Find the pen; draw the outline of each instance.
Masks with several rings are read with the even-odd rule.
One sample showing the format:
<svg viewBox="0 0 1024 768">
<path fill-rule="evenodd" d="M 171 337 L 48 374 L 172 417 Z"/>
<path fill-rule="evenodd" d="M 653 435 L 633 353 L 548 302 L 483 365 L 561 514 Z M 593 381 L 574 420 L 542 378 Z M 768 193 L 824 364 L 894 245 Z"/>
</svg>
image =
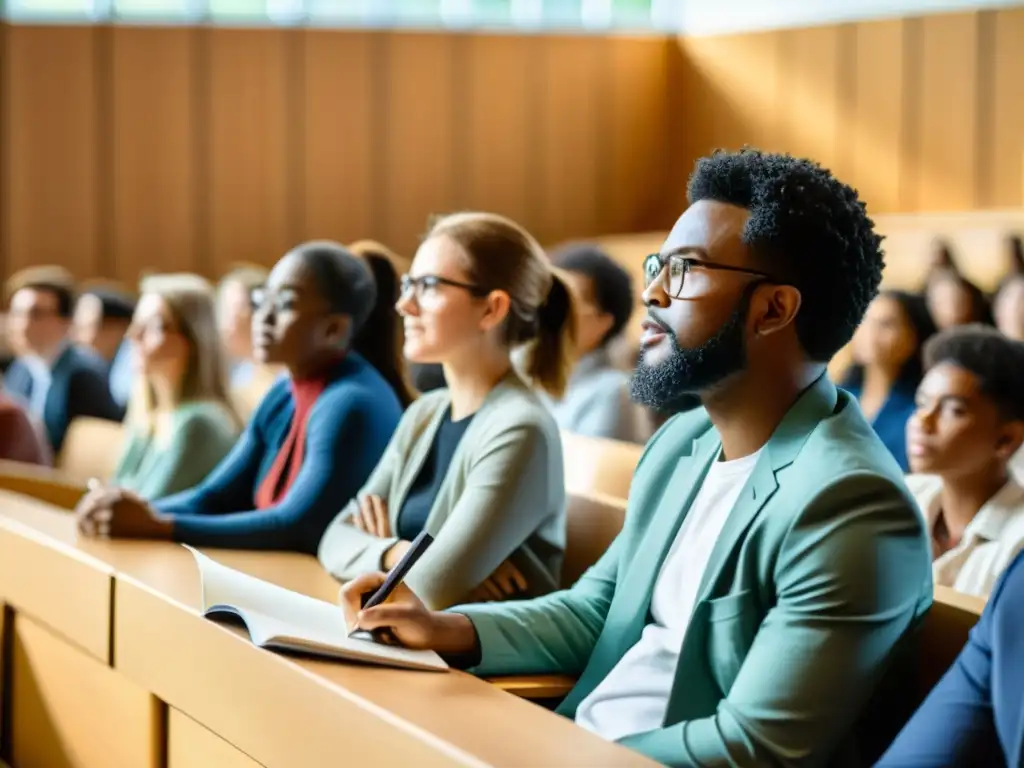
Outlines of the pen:
<svg viewBox="0 0 1024 768">
<path fill-rule="evenodd" d="M 379 605 L 387 600 L 400 583 L 401 584 L 409 571 L 425 552 L 433 541 L 433 537 L 426 531 L 422 531 L 412 542 L 408 550 L 398 563 L 390 570 L 381 586 L 367 598 L 363 600 L 362 609 L 368 609 Z M 361 631 L 357 629 L 350 632 L 349 637 Z"/>
</svg>

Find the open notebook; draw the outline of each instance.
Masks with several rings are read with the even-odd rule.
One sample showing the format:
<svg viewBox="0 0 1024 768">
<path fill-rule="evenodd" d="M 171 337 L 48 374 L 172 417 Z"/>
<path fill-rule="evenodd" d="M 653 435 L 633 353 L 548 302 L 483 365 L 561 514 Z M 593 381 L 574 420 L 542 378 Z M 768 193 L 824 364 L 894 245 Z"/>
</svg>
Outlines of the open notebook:
<svg viewBox="0 0 1024 768">
<path fill-rule="evenodd" d="M 263 648 L 298 652 L 400 668 L 442 671 L 449 669 L 447 665 L 434 651 L 412 650 L 375 642 L 366 635 L 349 637 L 340 606 L 306 596 L 225 566 L 186 545 L 195 558 L 201 576 L 203 615 L 214 620 L 225 615 L 237 616 L 244 624 L 253 643 Z"/>
</svg>

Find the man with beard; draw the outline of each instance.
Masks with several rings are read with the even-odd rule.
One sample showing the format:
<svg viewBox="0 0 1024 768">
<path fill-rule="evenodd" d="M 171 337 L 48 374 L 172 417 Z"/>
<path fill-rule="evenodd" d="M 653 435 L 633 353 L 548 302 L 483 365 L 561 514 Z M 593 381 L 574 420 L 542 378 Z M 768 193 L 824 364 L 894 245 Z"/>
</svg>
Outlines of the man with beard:
<svg viewBox="0 0 1024 768">
<path fill-rule="evenodd" d="M 858 766 L 876 759 L 909 710 L 914 666 L 900 658 L 931 599 L 929 539 L 898 468 L 851 398 L 832 384 L 825 373 L 828 361 L 851 337 L 881 281 L 880 239 L 855 192 L 810 161 L 746 150 L 701 159 L 688 185 L 689 206 L 658 253 L 647 257 L 643 353 L 631 388 L 637 401 L 668 410 L 696 393 L 704 406 L 670 419 L 648 445 L 634 475 L 624 529 L 600 561 L 569 590 L 531 601 L 460 607 L 445 613 L 429 613 L 407 588 L 399 588 L 389 603 L 360 611 L 360 597 L 383 582 L 381 573 L 363 576 L 343 588 L 342 603 L 350 626 L 383 631 L 395 642 L 434 649 L 479 675 L 566 673 L 580 678 L 558 710 L 583 727 L 671 766 Z"/>
</svg>

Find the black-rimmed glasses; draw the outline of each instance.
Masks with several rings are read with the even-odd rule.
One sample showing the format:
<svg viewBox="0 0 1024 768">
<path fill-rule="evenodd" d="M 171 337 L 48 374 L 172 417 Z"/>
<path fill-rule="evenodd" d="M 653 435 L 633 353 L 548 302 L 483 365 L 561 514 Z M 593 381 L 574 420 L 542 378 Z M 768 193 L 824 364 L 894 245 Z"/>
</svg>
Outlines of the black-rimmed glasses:
<svg viewBox="0 0 1024 768">
<path fill-rule="evenodd" d="M 448 286 L 458 288 L 466 291 L 477 297 L 484 297 L 490 292 L 478 286 L 434 275 L 428 274 L 415 277 L 405 274 L 400 281 L 400 290 L 403 297 L 411 293 L 418 300 L 441 286 Z"/>
<path fill-rule="evenodd" d="M 755 270 L 694 259 L 680 254 L 676 254 L 665 257 L 658 253 L 647 255 L 644 261 L 644 274 L 645 288 L 651 285 L 662 273 L 667 268 L 668 272 L 667 285 L 669 295 L 673 298 L 679 299 L 686 298 L 684 294 L 687 284 L 686 277 L 693 270 L 710 270 L 734 272 L 760 277 L 767 280 L 772 280 L 771 275 Z"/>
</svg>

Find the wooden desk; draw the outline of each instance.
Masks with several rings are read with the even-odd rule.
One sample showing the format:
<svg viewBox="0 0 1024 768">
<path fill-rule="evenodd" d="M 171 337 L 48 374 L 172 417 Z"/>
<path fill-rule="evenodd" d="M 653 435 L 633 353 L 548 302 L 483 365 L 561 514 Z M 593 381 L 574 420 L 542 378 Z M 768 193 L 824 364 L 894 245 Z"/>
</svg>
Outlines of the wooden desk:
<svg viewBox="0 0 1024 768">
<path fill-rule="evenodd" d="M 34 695 L 10 696 L 12 731 L 3 735 L 14 746 L 2 755 L 21 766 L 159 766 L 165 758 L 169 768 L 203 765 L 287 767 L 349 764 L 499 766 L 653 766 L 650 760 L 596 737 L 561 718 L 464 673 L 418 673 L 289 657 L 257 649 L 237 630 L 201 618 L 198 571 L 188 551 L 168 543 L 79 541 L 70 514 L 41 502 L 0 491 L 0 560 L 15 551 L 20 567 L 0 567 L 0 593 L 14 609 L 15 647 L 26 662 L 4 670 L 3 684 Z M 312 557 L 271 553 L 210 551 L 211 556 L 228 565 L 321 599 L 335 600 L 338 586 Z M 100 758 L 87 739 L 107 746 L 115 736 L 128 744 L 122 751 Z M 72 668 L 76 685 L 61 686 L 56 671 Z M 89 696 L 73 698 L 84 683 Z M 99 598 L 105 583 L 107 603 Z"/>
</svg>

